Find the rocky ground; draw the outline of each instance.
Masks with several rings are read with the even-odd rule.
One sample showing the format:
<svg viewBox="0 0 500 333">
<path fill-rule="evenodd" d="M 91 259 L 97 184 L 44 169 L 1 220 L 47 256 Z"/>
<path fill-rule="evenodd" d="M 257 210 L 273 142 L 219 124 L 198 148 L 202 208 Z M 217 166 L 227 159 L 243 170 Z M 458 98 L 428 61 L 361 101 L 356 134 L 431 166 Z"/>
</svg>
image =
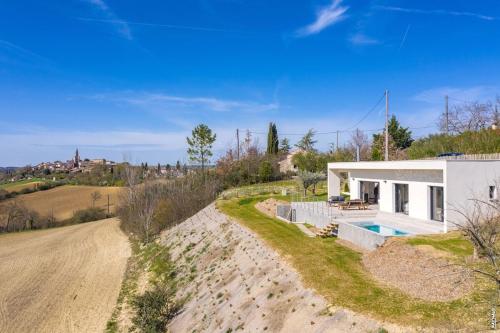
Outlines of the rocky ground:
<svg viewBox="0 0 500 333">
<path fill-rule="evenodd" d="M 274 199 L 275 198 L 270 198 L 263 201 L 258 202 L 255 206 L 255 208 L 259 210 L 261 212 L 271 217 L 275 217 L 276 215 L 276 209 L 277 205 L 286 204 L 290 204 L 286 202 Z"/>
<path fill-rule="evenodd" d="M 304 287 L 299 276 L 282 258 L 251 232 L 218 211 L 214 205 L 210 205 L 188 220 L 163 234 L 161 242 L 170 247 L 172 259 L 179 268 L 180 286 L 177 296 L 188 299 L 184 306 L 184 310 L 170 323 L 168 329 L 173 332 L 233 332 L 241 330 L 247 332 L 384 332 L 383 328 L 393 332 L 408 332 L 408 330 L 379 322 L 346 309 L 330 306 L 323 297 Z"/>
</svg>

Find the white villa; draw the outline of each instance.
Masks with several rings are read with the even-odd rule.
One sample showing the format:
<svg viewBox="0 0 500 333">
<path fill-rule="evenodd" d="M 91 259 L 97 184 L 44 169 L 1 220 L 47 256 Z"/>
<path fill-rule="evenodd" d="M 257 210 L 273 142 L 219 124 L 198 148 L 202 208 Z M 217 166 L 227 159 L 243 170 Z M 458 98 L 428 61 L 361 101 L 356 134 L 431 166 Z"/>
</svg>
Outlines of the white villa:
<svg viewBox="0 0 500 333">
<path fill-rule="evenodd" d="M 378 211 L 403 217 L 407 215 L 413 223 L 442 223 L 442 232 L 447 232 L 454 224 L 463 221 L 463 217 L 454 210 L 458 209 L 465 211 L 472 209 L 472 202 L 467 199 L 474 198 L 486 200 L 499 200 L 500 184 L 500 159 L 475 160 L 439 159 L 433 160 L 423 160 L 351 162 L 328 163 L 328 197 L 340 195 L 341 180 L 347 177 L 349 184 L 351 199 L 361 199 L 374 205 L 378 205 Z"/>
</svg>

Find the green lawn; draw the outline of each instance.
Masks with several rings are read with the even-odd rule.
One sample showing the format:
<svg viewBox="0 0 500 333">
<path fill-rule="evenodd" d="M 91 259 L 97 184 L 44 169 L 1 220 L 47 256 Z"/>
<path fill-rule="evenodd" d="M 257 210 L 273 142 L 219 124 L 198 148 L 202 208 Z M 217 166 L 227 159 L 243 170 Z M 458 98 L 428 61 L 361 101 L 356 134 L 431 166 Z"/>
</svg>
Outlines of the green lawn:
<svg viewBox="0 0 500 333">
<path fill-rule="evenodd" d="M 253 207 L 260 200 L 264 200 L 270 196 L 260 196 L 251 198 L 241 199 L 218 200 L 218 207 L 225 213 L 237 219 L 243 224 L 255 232 L 271 246 L 290 262 L 301 275 L 306 286 L 314 288 L 331 303 L 349 308 L 357 312 L 366 313 L 376 318 L 402 324 L 427 327 L 431 326 L 448 329 L 466 326 L 477 330 L 479 318 L 486 318 L 486 313 L 478 306 L 475 294 L 465 299 L 449 302 L 428 302 L 412 298 L 393 288 L 382 286 L 371 278 L 363 268 L 360 254 L 337 243 L 335 239 L 310 238 L 305 236 L 297 227 L 266 216 Z"/>
<path fill-rule="evenodd" d="M 36 182 L 42 182 L 46 180 L 39 178 L 33 178 L 31 179 L 27 179 L 13 182 L 9 182 L 1 184 L 0 185 L 0 189 L 7 189 L 11 187 L 19 186 L 20 185 L 24 185 Z"/>
<path fill-rule="evenodd" d="M 423 245 L 429 245 L 433 247 L 438 250 L 443 251 L 447 253 L 460 259 L 467 257 L 473 254 L 473 248 L 472 244 L 468 241 L 461 235 L 457 232 L 451 232 L 451 233 L 439 235 L 413 237 L 408 239 L 407 243 L 414 246 Z"/>
<path fill-rule="evenodd" d="M 313 194 L 311 186 L 307 191 L 305 198 L 303 191 L 296 180 L 283 180 L 281 181 L 275 181 L 271 182 L 254 184 L 226 190 L 221 196 L 226 199 L 237 197 L 248 197 L 271 194 L 277 195 L 280 194 L 283 189 L 287 190 L 289 196 L 300 198 L 301 201 L 327 201 L 327 185 L 326 181 L 322 181 L 317 184 L 315 193 Z"/>
</svg>

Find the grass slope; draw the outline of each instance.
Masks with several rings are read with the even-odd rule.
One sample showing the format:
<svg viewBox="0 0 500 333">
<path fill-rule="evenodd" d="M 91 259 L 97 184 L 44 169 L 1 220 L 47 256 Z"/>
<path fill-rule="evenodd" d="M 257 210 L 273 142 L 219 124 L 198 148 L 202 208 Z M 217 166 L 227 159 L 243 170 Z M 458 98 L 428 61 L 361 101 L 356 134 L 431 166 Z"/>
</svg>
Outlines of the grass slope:
<svg viewBox="0 0 500 333">
<path fill-rule="evenodd" d="M 460 259 L 464 258 L 473 254 L 473 248 L 472 244 L 468 241 L 461 235 L 457 232 L 450 232 L 452 233 L 438 235 L 413 237 L 408 239 L 407 243 L 414 246 L 423 245 L 429 245 L 438 250 L 446 252 Z"/>
<path fill-rule="evenodd" d="M 218 201 L 218 207 L 226 214 L 237 219 L 244 225 L 256 233 L 293 265 L 301 275 L 306 285 L 315 289 L 331 303 L 346 307 L 358 312 L 367 313 L 377 318 L 408 325 L 428 327 L 432 326 L 448 329 L 466 326 L 476 328 L 478 324 L 479 311 L 484 319 L 484 314 L 477 304 L 476 295 L 463 299 L 450 302 L 428 302 L 412 298 L 395 289 L 380 285 L 368 275 L 361 264 L 361 254 L 336 243 L 335 239 L 308 238 L 297 227 L 266 216 L 253 207 L 260 200 L 265 200 L 269 196 L 261 196 L 256 198 L 222 200 Z"/>
<path fill-rule="evenodd" d="M 13 182 L 11 182 L 0 184 L 0 189 L 3 189 L 9 192 L 14 192 L 14 191 L 18 192 L 26 188 L 32 188 L 39 184 L 46 182 L 44 179 L 38 178 L 32 178 L 34 179 L 29 179 Z"/>
</svg>

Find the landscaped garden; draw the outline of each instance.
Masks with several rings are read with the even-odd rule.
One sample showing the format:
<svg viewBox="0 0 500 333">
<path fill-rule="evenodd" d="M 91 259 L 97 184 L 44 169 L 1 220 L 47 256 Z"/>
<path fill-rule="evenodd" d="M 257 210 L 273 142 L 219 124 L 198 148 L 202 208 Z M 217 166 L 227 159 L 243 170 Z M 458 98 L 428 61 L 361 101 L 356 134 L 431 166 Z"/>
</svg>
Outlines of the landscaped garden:
<svg viewBox="0 0 500 333">
<path fill-rule="evenodd" d="M 218 200 L 219 209 L 256 233 L 286 259 L 301 275 L 306 286 L 314 288 L 332 304 L 349 308 L 357 312 L 368 314 L 376 318 L 405 325 L 428 327 L 437 327 L 443 329 L 455 329 L 468 326 L 472 330 L 482 328 L 486 325 L 488 313 L 486 307 L 479 304 L 479 294 L 476 290 L 461 299 L 444 302 L 432 302 L 414 298 L 397 289 L 386 285 L 374 279 L 363 266 L 361 253 L 342 245 L 333 238 L 309 238 L 293 224 L 288 224 L 259 212 L 253 205 L 272 196 L 285 201 L 287 197 L 279 195 L 261 195 L 253 197 L 225 199 Z M 408 240 L 411 245 L 429 245 L 441 251 L 447 252 L 451 258 L 459 259 L 472 253 L 472 249 L 460 235 L 452 234 L 451 236 L 421 237 Z"/>
</svg>

